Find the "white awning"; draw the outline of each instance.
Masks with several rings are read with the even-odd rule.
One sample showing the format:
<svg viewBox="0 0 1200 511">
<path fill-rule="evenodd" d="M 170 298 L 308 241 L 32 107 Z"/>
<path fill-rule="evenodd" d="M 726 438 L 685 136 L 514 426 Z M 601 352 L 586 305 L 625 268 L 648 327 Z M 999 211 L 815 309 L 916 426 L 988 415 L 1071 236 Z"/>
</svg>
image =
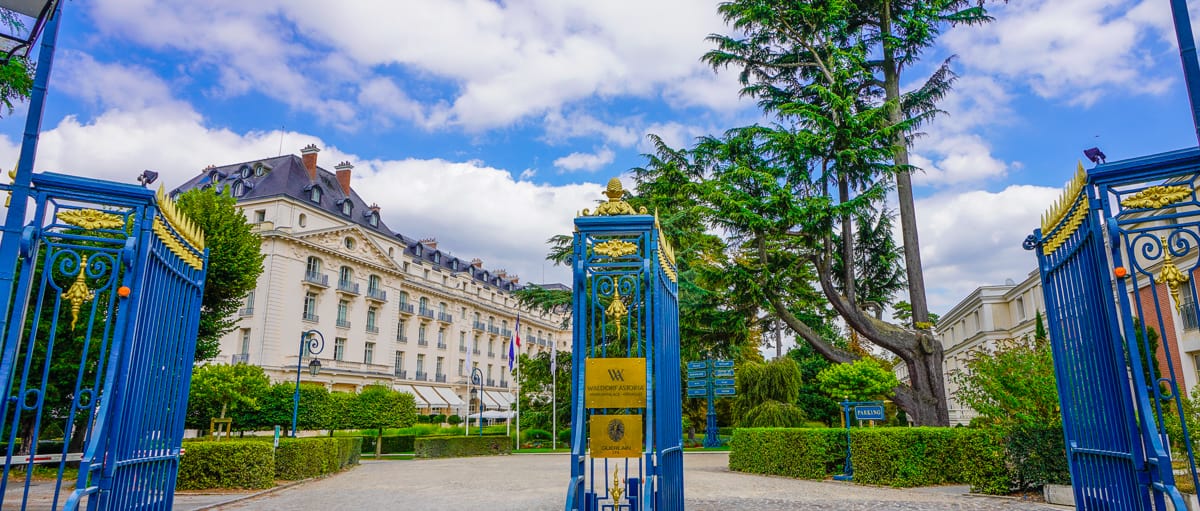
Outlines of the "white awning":
<svg viewBox="0 0 1200 511">
<path fill-rule="evenodd" d="M 408 385 L 397 384 L 392 387 L 398 391 L 407 393 L 414 396 L 414 402 L 418 408 L 427 407 L 430 405 L 423 399 L 421 395 L 416 392 L 412 387 Z"/>
<path fill-rule="evenodd" d="M 501 408 L 501 404 L 494 399 L 490 392 L 484 391 L 482 395 L 482 400 L 485 408 Z"/>
<path fill-rule="evenodd" d="M 428 404 L 432 408 L 442 408 L 447 407 L 448 403 L 431 387 L 415 385 L 414 388 L 419 394 Z"/>
<path fill-rule="evenodd" d="M 485 391 L 485 395 L 488 395 L 492 400 L 496 402 L 498 407 L 505 410 L 510 409 L 513 402 L 511 395 L 503 392 L 489 391 Z"/>
<path fill-rule="evenodd" d="M 461 407 L 465 405 L 465 402 L 449 388 L 439 387 L 434 387 L 434 390 L 452 407 Z"/>
</svg>

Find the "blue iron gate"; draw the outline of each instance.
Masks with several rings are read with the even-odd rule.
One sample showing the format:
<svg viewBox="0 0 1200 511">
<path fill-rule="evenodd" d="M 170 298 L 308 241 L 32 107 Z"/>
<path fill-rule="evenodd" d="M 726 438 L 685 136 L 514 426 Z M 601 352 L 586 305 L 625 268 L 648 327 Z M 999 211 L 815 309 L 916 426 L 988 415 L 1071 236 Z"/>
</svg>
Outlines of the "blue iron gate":
<svg viewBox="0 0 1200 511">
<path fill-rule="evenodd" d="M 1025 248 L 1037 251 L 1063 419 L 1068 461 L 1078 509 L 1146 510 L 1183 509 L 1184 503 L 1176 487 L 1171 458 L 1186 459 L 1193 483 L 1197 480 L 1189 430 L 1177 415 L 1172 422 L 1183 424 L 1173 439 L 1167 432 L 1168 416 L 1183 408 L 1179 396 L 1183 381 L 1173 333 L 1195 328 L 1197 316 L 1196 288 L 1192 283 L 1200 258 L 1200 205 L 1194 188 L 1200 173 L 1200 150 L 1192 149 L 1108 164 L 1086 171 L 1081 166 L 1059 202 L 1044 216 L 1042 227 L 1026 240 Z M 1163 340 L 1152 346 L 1151 329 Z"/>
<path fill-rule="evenodd" d="M 31 189 L 32 219 L 21 231 L 19 260 L 0 362 L 0 377 L 8 396 L 0 402 L 5 462 L 0 483 L 0 503 L 7 509 L 171 509 L 194 353 L 206 257 L 201 233 L 177 212 L 169 199 L 137 186 L 46 173 L 33 176 Z"/>
<path fill-rule="evenodd" d="M 681 397 L 677 286 L 673 252 L 659 230 L 656 217 L 635 210 L 621 199 L 623 193 L 619 179 L 611 180 L 606 195 L 610 198 L 592 214 L 586 210 L 575 220 L 574 253 L 574 309 L 571 478 L 565 509 L 572 511 L 674 511 L 683 509 Z M 645 407 L 590 407 L 586 388 L 588 363 L 608 359 L 639 359 L 645 359 Z M 646 432 L 633 457 L 603 457 L 593 435 L 621 436 L 627 427 Z M 611 416 L 632 417 L 633 422 L 603 431 L 592 431 L 591 421 Z"/>
</svg>

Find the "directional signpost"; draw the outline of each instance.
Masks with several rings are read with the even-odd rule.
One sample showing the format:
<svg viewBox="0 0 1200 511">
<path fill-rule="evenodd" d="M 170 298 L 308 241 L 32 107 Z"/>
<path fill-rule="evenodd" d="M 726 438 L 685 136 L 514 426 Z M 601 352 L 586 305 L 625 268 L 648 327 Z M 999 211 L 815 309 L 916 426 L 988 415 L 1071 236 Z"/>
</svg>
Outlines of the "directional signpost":
<svg viewBox="0 0 1200 511">
<path fill-rule="evenodd" d="M 833 479 L 841 481 L 851 481 L 853 476 L 853 469 L 851 461 L 850 438 L 851 410 L 854 410 L 854 418 L 857 420 L 884 420 L 884 406 L 882 401 L 857 402 L 844 401 L 840 403 L 843 409 L 846 430 L 847 444 L 845 467 L 845 473 L 841 475 L 835 475 Z"/>
<path fill-rule="evenodd" d="M 730 360 L 704 360 L 687 362 L 687 394 L 689 398 L 706 398 L 708 406 L 707 424 L 704 443 L 704 447 L 717 447 L 721 445 L 717 426 L 714 399 L 722 397 L 732 397 L 736 395 L 734 373 L 734 363 Z"/>
</svg>

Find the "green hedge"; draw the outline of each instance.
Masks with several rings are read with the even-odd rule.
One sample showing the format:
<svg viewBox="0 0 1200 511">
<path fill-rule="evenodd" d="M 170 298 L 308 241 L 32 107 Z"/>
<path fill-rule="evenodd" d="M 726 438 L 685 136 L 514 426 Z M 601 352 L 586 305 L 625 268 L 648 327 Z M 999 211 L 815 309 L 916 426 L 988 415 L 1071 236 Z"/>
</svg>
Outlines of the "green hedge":
<svg viewBox="0 0 1200 511">
<path fill-rule="evenodd" d="M 416 439 L 414 449 L 416 458 L 435 458 L 511 454 L 513 442 L 512 437 L 504 436 L 456 436 L 452 437 L 425 437 Z"/>
<path fill-rule="evenodd" d="M 348 466 L 359 464 L 362 449 L 363 439 L 360 437 L 342 437 L 336 439 L 338 443 L 338 466 L 340 470 Z"/>
<path fill-rule="evenodd" d="M 860 483 L 904 487 L 957 483 L 969 484 L 974 492 L 994 494 L 1036 488 L 1048 483 L 1070 484 L 1060 428 L 1019 428 L 1012 430 L 961 428 L 854 428 L 851 432 L 851 452 L 855 481 Z M 845 454 L 845 430 L 820 428 L 788 429 L 758 429 L 738 428 L 732 437 L 729 464 L 731 470 L 819 480 L 841 472 Z"/>
<path fill-rule="evenodd" d="M 416 436 L 412 435 L 398 435 L 396 436 L 384 436 L 382 446 L 382 454 L 407 453 L 414 453 L 414 443 Z M 361 438 L 362 444 L 360 452 L 365 455 L 374 455 L 375 449 L 376 437 L 365 436 Z"/>
<path fill-rule="evenodd" d="M 340 467 L 339 444 L 340 440 L 335 438 L 315 438 L 281 439 L 278 448 L 275 453 L 275 474 L 278 479 L 287 480 L 297 480 L 320 476 L 337 471 Z"/>
<path fill-rule="evenodd" d="M 222 441 L 218 442 L 190 442 L 185 446 L 186 452 L 180 457 L 180 463 L 177 488 L 183 490 L 222 488 L 262 489 L 274 486 L 275 462 L 271 444 L 257 441 Z"/>
<path fill-rule="evenodd" d="M 731 470 L 753 473 L 779 475 L 807 479 L 824 479 L 827 475 L 840 472 L 845 459 L 845 431 L 840 429 L 816 428 L 739 428 L 734 431 L 730 444 L 729 466 Z"/>
</svg>

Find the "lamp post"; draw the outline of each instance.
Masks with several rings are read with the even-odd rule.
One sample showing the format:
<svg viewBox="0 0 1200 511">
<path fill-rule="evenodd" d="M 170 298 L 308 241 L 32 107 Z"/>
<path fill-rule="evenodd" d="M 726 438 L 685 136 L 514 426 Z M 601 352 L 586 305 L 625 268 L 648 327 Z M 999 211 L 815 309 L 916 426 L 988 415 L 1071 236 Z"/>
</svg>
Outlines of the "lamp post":
<svg viewBox="0 0 1200 511">
<path fill-rule="evenodd" d="M 293 400 L 293 412 L 291 430 L 291 435 L 294 439 L 297 435 L 297 429 L 298 407 L 300 396 L 300 382 L 303 359 L 307 346 L 307 352 L 315 357 L 308 364 L 310 374 L 315 377 L 320 373 L 321 364 L 315 356 L 322 352 L 325 342 L 322 334 L 318 331 L 314 329 L 305 331 L 301 333 L 297 365 L 297 377 Z"/>
<path fill-rule="evenodd" d="M 470 391 L 473 397 L 478 391 L 478 404 L 477 408 L 478 412 L 478 423 L 477 421 L 479 436 L 482 436 L 483 405 L 482 372 L 478 367 L 474 367 L 472 370 L 471 382 L 475 385 L 476 389 Z M 469 415 L 467 421 L 469 429 Z"/>
</svg>

